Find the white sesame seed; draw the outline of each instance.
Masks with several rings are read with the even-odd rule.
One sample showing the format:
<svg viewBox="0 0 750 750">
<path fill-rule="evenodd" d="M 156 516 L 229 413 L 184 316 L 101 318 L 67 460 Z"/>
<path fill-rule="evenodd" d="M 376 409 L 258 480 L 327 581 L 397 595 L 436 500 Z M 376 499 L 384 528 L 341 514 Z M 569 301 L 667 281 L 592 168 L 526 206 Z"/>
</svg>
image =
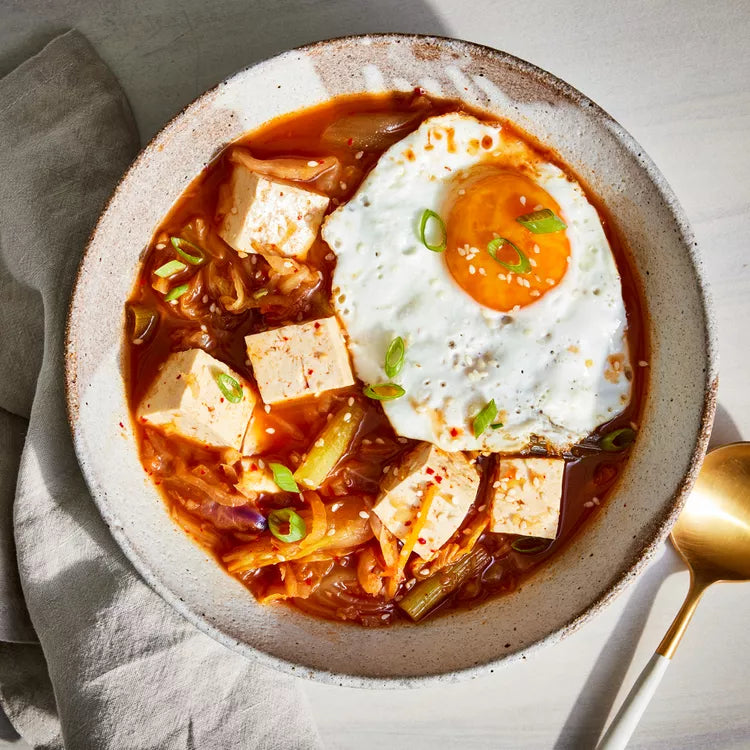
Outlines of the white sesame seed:
<svg viewBox="0 0 750 750">
<path fill-rule="evenodd" d="M 590 501 L 588 501 L 584 503 L 583 507 L 586 508 L 590 508 L 594 506 L 594 503 Z"/>
<path fill-rule="evenodd" d="M 525 206 L 527 201 L 526 196 L 521 196 L 520 199 L 521 204 Z"/>
<path fill-rule="evenodd" d="M 361 441 L 363 445 L 368 445 L 372 444 L 372 441 L 370 439 L 366 438 L 365 438 Z"/>
<path fill-rule="evenodd" d="M 258 463 L 259 468 L 264 469 L 265 467 L 265 461 L 262 459 L 258 459 L 257 463 Z"/>
<path fill-rule="evenodd" d="M 350 412 L 346 412 L 343 418 L 344 423 L 345 422 L 349 422 L 350 421 L 352 416 Z"/>
<path fill-rule="evenodd" d="M 139 338 L 132 340 L 132 343 L 137 346 L 143 344 L 143 339 Z"/>
<path fill-rule="evenodd" d="M 359 513 L 359 517 L 365 519 L 369 519 L 369 513 L 366 511 L 360 511 Z"/>
<path fill-rule="evenodd" d="M 316 440 L 315 445 L 317 447 L 323 447 L 325 444 L 325 440 L 322 438 L 318 438 L 320 439 Z"/>
<path fill-rule="evenodd" d="M 377 437 L 375 440 L 375 443 L 378 444 L 382 445 L 386 443 L 385 442 L 381 437 Z"/>
<path fill-rule="evenodd" d="M 155 247 L 160 250 L 164 249 L 166 247 L 166 243 L 162 243 L 157 243 Z"/>
<path fill-rule="evenodd" d="M 307 162 L 307 166 L 311 167 L 315 167 L 318 166 L 318 162 L 314 160 L 311 160 Z"/>
<path fill-rule="evenodd" d="M 336 531 L 335 528 L 332 528 L 327 531 L 327 536 L 329 536 L 329 537 L 334 535 Z"/>
<path fill-rule="evenodd" d="M 549 286 L 553 286 L 555 284 L 555 280 L 551 278 L 547 278 L 546 281 L 546 282 Z"/>
<path fill-rule="evenodd" d="M 533 258 L 529 258 L 529 262 L 532 267 L 537 267 L 537 263 L 535 259 Z"/>
<path fill-rule="evenodd" d="M 335 502 L 331 507 L 331 511 L 334 512 L 338 511 L 342 506 L 344 504 L 340 502 Z"/>
<path fill-rule="evenodd" d="M 383 467 L 382 472 L 383 474 L 387 473 L 390 470 L 391 466 L 389 465 L 387 465 Z"/>
<path fill-rule="evenodd" d="M 469 273 L 472 275 L 476 273 L 476 269 L 474 265 L 469 265 Z"/>
<path fill-rule="evenodd" d="M 496 489 L 500 487 L 500 483 L 499 481 L 495 481 L 492 486 L 493 489 Z"/>
<path fill-rule="evenodd" d="M 204 294 L 202 298 L 202 300 L 203 304 L 207 304 L 209 300 L 209 298 L 207 294 Z"/>
<path fill-rule="evenodd" d="M 381 619 L 383 620 L 387 620 L 390 616 L 390 614 L 388 613 L 384 613 L 386 614 L 381 615 Z"/>
<path fill-rule="evenodd" d="M 355 155 L 355 159 L 360 159 L 363 157 L 364 153 L 363 151 L 358 151 Z"/>
<path fill-rule="evenodd" d="M 354 399 L 353 397 L 349 397 L 347 403 L 348 406 L 352 406 L 354 403 Z"/>
<path fill-rule="evenodd" d="M 285 261 L 283 264 L 284 268 L 291 268 L 293 267 L 293 263 L 289 261 Z"/>
<path fill-rule="evenodd" d="M 478 272 L 479 272 L 480 275 L 485 276 L 486 276 L 486 272 L 485 269 L 480 267 Z"/>
<path fill-rule="evenodd" d="M 545 207 L 541 204 L 537 204 L 534 208 L 533 210 L 535 211 L 539 211 L 543 209 Z"/>
<path fill-rule="evenodd" d="M 536 254 L 540 254 L 540 249 L 538 245 L 536 243 L 533 247 L 533 252 Z"/>
<path fill-rule="evenodd" d="M 425 576 L 425 577 L 430 575 L 431 571 L 429 568 L 423 568 L 421 572 L 421 575 Z"/>
<path fill-rule="evenodd" d="M 331 252 L 325 256 L 325 260 L 329 261 L 333 261 L 335 259 L 335 255 Z"/>
<path fill-rule="evenodd" d="M 595 496 L 596 497 L 592 497 L 592 500 L 593 504 L 597 506 L 600 505 L 600 500 L 599 498 Z"/>
<path fill-rule="evenodd" d="M 398 441 L 401 444 L 405 444 L 409 441 L 406 438 L 400 437 L 399 436 Z"/>
<path fill-rule="evenodd" d="M 645 367 L 649 366 L 649 363 L 648 362 L 644 360 L 641 360 L 638 362 L 638 366 L 641 367 Z"/>
<path fill-rule="evenodd" d="M 265 432 L 269 434 L 275 434 L 275 429 L 271 427 L 267 428 L 266 428 Z"/>
<path fill-rule="evenodd" d="M 539 292 L 540 291 L 535 289 L 530 291 L 530 296 L 534 297 L 538 297 L 542 294 Z"/>
</svg>

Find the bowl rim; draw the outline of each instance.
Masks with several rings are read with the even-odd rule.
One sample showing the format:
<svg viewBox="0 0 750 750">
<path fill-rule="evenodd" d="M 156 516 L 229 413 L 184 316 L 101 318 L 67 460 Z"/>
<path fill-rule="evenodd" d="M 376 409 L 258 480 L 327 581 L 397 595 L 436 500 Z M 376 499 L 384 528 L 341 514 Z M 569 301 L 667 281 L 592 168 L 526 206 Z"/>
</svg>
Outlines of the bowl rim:
<svg viewBox="0 0 750 750">
<path fill-rule="evenodd" d="M 718 384 L 718 348 L 715 317 L 708 283 L 692 228 L 685 212 L 665 177 L 633 136 L 605 110 L 574 87 L 548 71 L 512 54 L 478 43 L 446 36 L 411 33 L 383 32 L 339 36 L 307 43 L 254 62 L 224 78 L 191 101 L 161 127 L 133 159 L 104 204 L 88 237 L 74 278 L 65 321 L 64 344 L 64 385 L 67 417 L 78 461 L 93 501 L 114 539 L 137 572 L 154 591 L 197 629 L 240 655 L 287 674 L 333 685 L 376 689 L 417 688 L 478 678 L 494 672 L 495 668 L 523 659 L 568 636 L 598 614 L 635 580 L 652 559 L 676 520 L 695 481 L 707 449 L 716 408 Z M 116 523 L 105 500 L 93 489 L 96 484 L 90 474 L 82 439 L 77 427 L 77 404 L 74 394 L 76 379 L 76 355 L 73 319 L 74 304 L 92 243 L 108 210 L 140 163 L 151 156 L 164 132 L 200 105 L 225 83 L 262 64 L 298 52 L 306 52 L 326 47 L 361 42 L 433 44 L 443 49 L 452 47 L 499 59 L 541 80 L 578 106 L 591 110 L 647 175 L 679 227 L 679 240 L 687 252 L 694 271 L 701 311 L 704 319 L 706 363 L 700 427 L 687 471 L 661 518 L 651 540 L 617 576 L 602 594 L 564 626 L 518 651 L 463 668 L 425 675 L 374 677 L 308 667 L 270 654 L 230 636 L 192 610 L 157 577 L 131 544 L 124 529 Z"/>
</svg>

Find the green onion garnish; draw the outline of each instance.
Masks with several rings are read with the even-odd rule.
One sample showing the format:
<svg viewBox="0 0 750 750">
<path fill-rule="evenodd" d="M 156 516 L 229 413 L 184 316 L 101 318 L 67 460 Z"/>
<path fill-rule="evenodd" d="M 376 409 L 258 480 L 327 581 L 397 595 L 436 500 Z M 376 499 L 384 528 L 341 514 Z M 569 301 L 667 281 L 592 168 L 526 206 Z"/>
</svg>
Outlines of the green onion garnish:
<svg viewBox="0 0 750 750">
<path fill-rule="evenodd" d="M 272 534 L 278 539 L 283 542 L 290 543 L 299 541 L 305 537 L 307 532 L 305 522 L 303 518 L 291 508 L 274 509 L 268 516 L 268 527 Z"/>
<path fill-rule="evenodd" d="M 366 386 L 363 390 L 364 395 L 374 400 L 385 401 L 393 400 L 401 397 L 405 394 L 405 390 L 399 385 L 391 383 Z"/>
<path fill-rule="evenodd" d="M 419 232 L 419 236 L 422 243 L 430 250 L 434 252 L 443 252 L 447 246 L 447 230 L 444 222 L 438 214 L 431 210 L 425 209 L 420 219 Z M 429 243 L 426 237 L 427 227 L 429 220 L 435 221 L 440 232 L 440 241 L 437 243 Z"/>
<path fill-rule="evenodd" d="M 521 274 L 528 273 L 531 269 L 531 265 L 527 257 L 514 243 L 507 239 L 502 237 L 497 237 L 489 242 L 487 246 L 487 250 L 491 257 L 498 263 L 514 273 Z M 497 259 L 497 251 L 506 244 L 511 246 L 518 255 L 518 263 L 513 264 Z"/>
<path fill-rule="evenodd" d="M 238 403 L 242 401 L 243 397 L 243 391 L 240 383 L 232 377 L 225 373 L 217 373 L 215 379 L 217 384 L 224 397 L 231 403 Z"/>
<path fill-rule="evenodd" d="M 194 244 L 182 238 L 176 237 L 170 237 L 170 241 L 178 255 L 191 265 L 202 265 L 206 260 L 205 254 L 203 250 Z M 193 251 L 195 255 L 189 253 L 184 250 L 182 246 L 186 246 Z"/>
<path fill-rule="evenodd" d="M 256 290 L 252 295 L 253 299 L 257 300 L 260 299 L 269 294 L 269 290 L 264 288 L 263 288 Z"/>
<path fill-rule="evenodd" d="M 504 426 L 503 423 L 498 422 L 490 425 L 490 428 L 494 430 L 502 428 Z"/>
<path fill-rule="evenodd" d="M 403 366 L 405 354 L 405 343 L 402 337 L 396 337 L 391 342 L 388 347 L 385 357 L 385 362 L 384 367 L 386 375 L 390 378 L 394 378 L 401 370 Z"/>
<path fill-rule="evenodd" d="M 128 318 L 131 324 L 131 341 L 143 342 L 153 334 L 159 321 L 159 315 L 157 311 L 145 306 L 136 304 L 131 304 L 127 306 L 127 312 Z"/>
<path fill-rule="evenodd" d="M 274 481 L 280 489 L 289 492 L 298 492 L 300 491 L 291 471 L 291 470 L 282 464 L 278 463 L 268 463 L 273 473 L 273 477 Z"/>
<path fill-rule="evenodd" d="M 497 408 L 493 398 L 481 410 L 474 418 L 473 423 L 473 431 L 475 438 L 478 438 L 490 425 L 497 415 Z"/>
<path fill-rule="evenodd" d="M 522 537 L 511 542 L 511 548 L 517 552 L 524 554 L 536 554 L 547 550 L 551 544 L 550 540 L 543 539 L 532 537 Z"/>
<path fill-rule="evenodd" d="M 166 278 L 182 271 L 188 267 L 185 264 L 177 260 L 172 260 L 164 264 L 154 271 L 154 274 L 162 278 Z"/>
<path fill-rule="evenodd" d="M 164 298 L 166 302 L 170 302 L 178 299 L 184 294 L 188 291 L 188 284 L 183 284 L 178 286 L 171 289 Z"/>
<path fill-rule="evenodd" d="M 544 208 L 518 217 L 515 220 L 534 234 L 544 234 L 557 232 L 566 229 L 566 225 L 554 212 L 549 209 Z"/>
<path fill-rule="evenodd" d="M 622 451 L 635 441 L 636 434 L 635 430 L 628 428 L 621 428 L 605 434 L 601 439 L 599 444 L 602 450 L 609 452 L 615 452 Z"/>
</svg>

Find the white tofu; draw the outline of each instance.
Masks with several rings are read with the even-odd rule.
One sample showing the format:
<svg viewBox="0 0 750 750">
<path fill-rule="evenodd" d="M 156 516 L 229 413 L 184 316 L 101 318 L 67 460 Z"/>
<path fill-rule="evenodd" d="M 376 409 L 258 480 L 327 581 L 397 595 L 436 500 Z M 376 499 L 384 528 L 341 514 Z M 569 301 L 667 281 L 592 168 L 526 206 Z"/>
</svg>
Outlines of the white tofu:
<svg viewBox="0 0 750 750">
<path fill-rule="evenodd" d="M 373 510 L 386 527 L 400 540 L 405 541 L 421 509 L 428 487 L 435 484 L 438 488 L 413 551 L 426 560 L 430 559 L 455 532 L 459 528 L 476 496 L 479 484 L 479 475 L 475 466 L 461 453 L 448 453 L 429 443 L 422 443 L 405 457 L 401 464 L 388 472 L 385 478 L 379 500 Z"/>
<path fill-rule="evenodd" d="M 242 469 L 239 480 L 235 487 L 243 495 L 251 499 L 255 499 L 259 493 L 275 494 L 282 491 L 274 481 L 272 472 L 264 461 L 256 457 L 243 457 L 241 460 Z"/>
<path fill-rule="evenodd" d="M 490 490 L 491 504 L 490 531 L 551 539 L 556 538 L 559 521 L 565 460 L 558 458 L 527 458 L 500 459 L 496 480 Z"/>
<path fill-rule="evenodd" d="M 139 404 L 138 417 L 142 423 L 152 425 L 214 447 L 231 447 L 239 451 L 248 427 L 257 398 L 253 389 L 242 377 L 225 364 L 199 349 L 185 351 L 171 354 L 163 364 L 158 375 Z M 233 403 L 223 395 L 215 378 L 222 373 L 234 379 L 242 387 L 242 399 L 237 403 Z"/>
<path fill-rule="evenodd" d="M 329 202 L 328 197 L 291 185 L 275 181 L 251 171 L 243 164 L 235 164 L 228 187 L 224 218 L 219 228 L 219 234 L 237 252 L 273 254 L 304 260 L 310 247 L 315 239 Z"/>
<path fill-rule="evenodd" d="M 354 383 L 346 345 L 336 317 L 331 317 L 299 324 L 294 324 L 245 337 L 247 350 L 262 399 L 267 405 L 349 386 Z"/>
</svg>

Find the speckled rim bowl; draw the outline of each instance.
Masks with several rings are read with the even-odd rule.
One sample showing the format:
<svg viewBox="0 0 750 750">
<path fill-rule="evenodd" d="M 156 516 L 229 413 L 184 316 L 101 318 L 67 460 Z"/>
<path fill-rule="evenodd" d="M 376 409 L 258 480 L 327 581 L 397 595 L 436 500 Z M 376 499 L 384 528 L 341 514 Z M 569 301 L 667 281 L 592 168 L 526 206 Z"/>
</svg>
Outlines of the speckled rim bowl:
<svg viewBox="0 0 750 750">
<path fill-rule="evenodd" d="M 562 638 L 597 613 L 644 568 L 676 518 L 704 455 L 714 411 L 717 382 L 714 331 L 694 237 L 687 220 L 665 180 L 632 137 L 594 103 L 557 78 L 508 54 L 454 39 L 387 34 L 335 39 L 290 51 L 241 71 L 194 101 L 153 139 L 124 176 L 98 222 L 81 264 L 70 307 L 66 348 L 66 377 L 70 419 L 78 458 L 93 496 L 114 537 L 140 574 L 161 596 L 201 630 L 241 654 L 286 672 L 344 685 L 402 687 L 475 676 Z M 618 488 L 599 515 L 563 553 L 513 595 L 422 623 L 374 630 L 316 620 L 281 606 L 262 606 L 170 521 L 163 503 L 138 461 L 123 382 L 124 306 L 153 229 L 194 176 L 231 140 L 279 115 L 312 106 L 340 94 L 412 89 L 417 85 L 436 95 L 458 98 L 512 120 L 557 151 L 603 201 L 639 268 L 650 320 L 650 386 L 641 432 Z"/>
</svg>

